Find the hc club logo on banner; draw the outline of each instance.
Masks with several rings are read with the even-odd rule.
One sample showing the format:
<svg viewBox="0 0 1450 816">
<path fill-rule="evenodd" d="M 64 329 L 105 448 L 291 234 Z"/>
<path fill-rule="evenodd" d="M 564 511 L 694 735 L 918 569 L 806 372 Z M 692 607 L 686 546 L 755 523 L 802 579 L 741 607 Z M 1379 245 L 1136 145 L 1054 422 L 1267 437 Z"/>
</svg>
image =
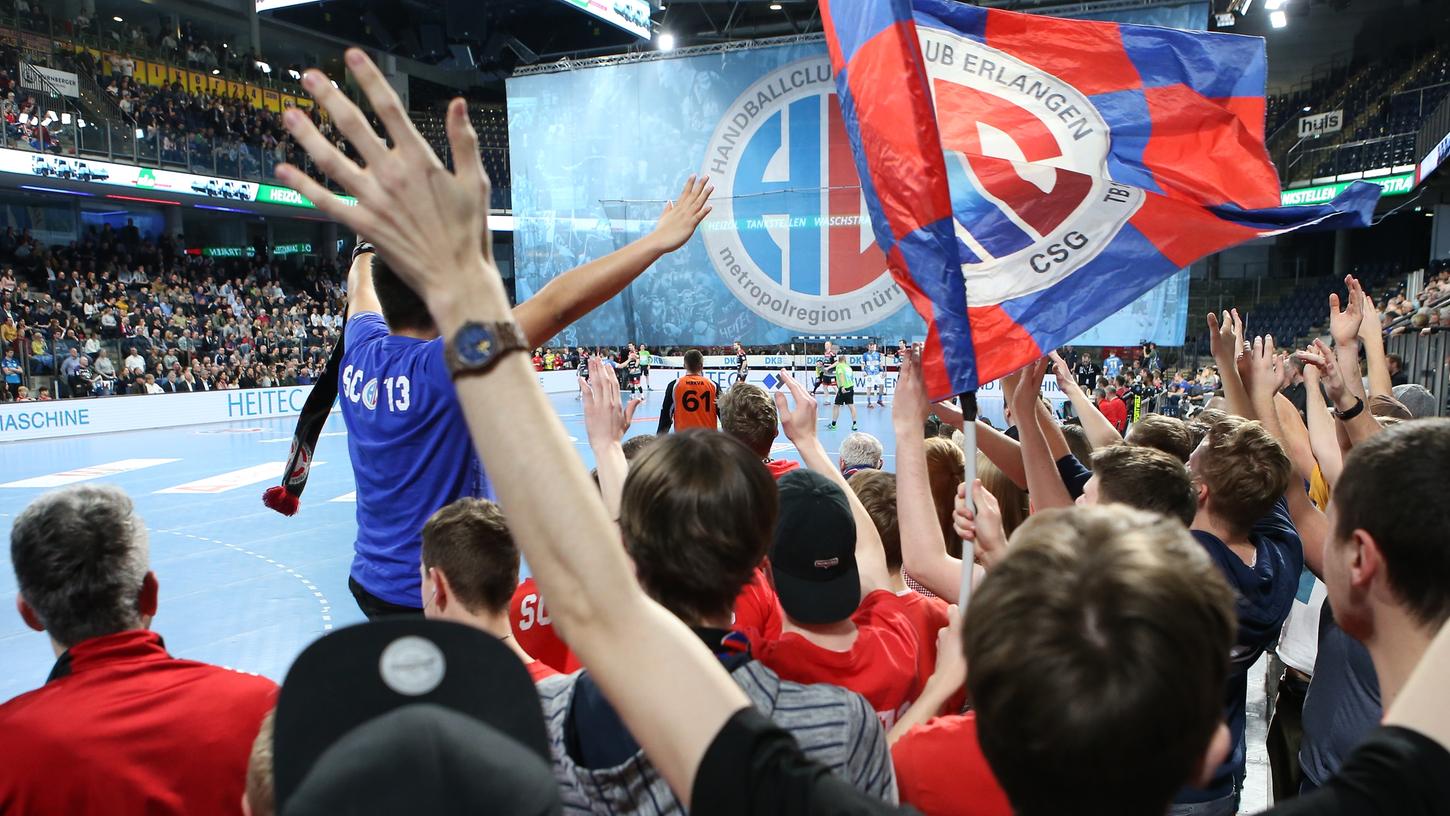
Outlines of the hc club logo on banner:
<svg viewBox="0 0 1450 816">
<path fill-rule="evenodd" d="M 989 306 L 1051 287 L 1094 258 L 1113 238 L 1143 202 L 1142 191 L 1109 181 L 1110 131 L 1096 108 L 1076 89 L 1037 68 L 978 41 L 936 28 L 923 27 L 919 30 L 946 160 L 959 252 L 971 307 Z"/>
<path fill-rule="evenodd" d="M 874 241 L 835 90 L 828 57 L 820 56 L 793 62 L 769 72 L 740 94 L 723 114 L 707 146 L 703 170 L 716 186 L 713 217 L 702 226 L 704 241 L 716 271 L 733 294 L 756 314 L 776 325 L 803 332 L 836 333 L 861 329 L 889 317 L 907 303 L 888 271 L 884 257 Z"/>
</svg>

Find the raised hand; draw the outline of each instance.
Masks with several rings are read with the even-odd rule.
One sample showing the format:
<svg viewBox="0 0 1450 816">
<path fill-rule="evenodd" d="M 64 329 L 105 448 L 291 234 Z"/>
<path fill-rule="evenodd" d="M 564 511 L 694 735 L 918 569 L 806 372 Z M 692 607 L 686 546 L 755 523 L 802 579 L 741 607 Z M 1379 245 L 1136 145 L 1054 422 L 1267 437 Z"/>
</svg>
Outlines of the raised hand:
<svg viewBox="0 0 1450 816">
<path fill-rule="evenodd" d="M 713 208 L 706 204 L 715 187 L 708 185 L 708 177 L 697 177 L 692 174 L 686 182 L 679 198 L 666 204 L 658 223 L 650 235 L 658 242 L 658 248 L 663 252 L 675 251 L 689 240 L 699 225 Z"/>
<path fill-rule="evenodd" d="M 1357 341 L 1364 315 L 1364 293 L 1357 280 L 1351 275 L 1346 275 L 1345 282 L 1349 290 L 1345 307 L 1341 309 L 1338 293 L 1333 293 L 1329 296 L 1330 310 L 1330 319 L 1329 323 L 1330 333 L 1336 345 L 1344 345 Z"/>
<path fill-rule="evenodd" d="M 1070 386 L 1076 383 L 1068 365 L 1055 349 L 1049 353 L 1048 357 L 1051 363 L 1051 368 L 1058 385 L 1060 391 L 1067 393 Z"/>
<path fill-rule="evenodd" d="M 1322 340 L 1316 339 L 1310 348 L 1296 353 L 1297 358 L 1318 370 L 1317 376 L 1321 381 L 1332 403 L 1343 410 L 1353 404 L 1353 398 L 1347 388 L 1340 371 L 1334 353 Z M 1308 370 L 1306 366 L 1306 379 Z"/>
<path fill-rule="evenodd" d="M 1221 369 L 1229 366 L 1236 358 L 1238 353 L 1236 349 L 1239 343 L 1238 338 L 1235 332 L 1234 319 L 1228 310 L 1224 310 L 1220 317 L 1210 312 L 1207 316 L 1207 324 L 1209 332 L 1211 354 Z"/>
<path fill-rule="evenodd" d="M 1019 380 L 1012 395 L 1013 412 L 1018 412 L 1017 421 L 1020 425 L 1022 419 L 1019 412 L 1030 412 L 1036 410 L 1035 406 L 1040 397 L 1042 382 L 1050 362 L 1049 358 L 1043 357 L 1024 367 L 1021 371 Z"/>
<path fill-rule="evenodd" d="M 999 504 L 993 494 L 986 490 L 979 479 L 973 482 L 973 499 L 976 508 L 975 512 L 967 506 L 965 498 L 966 483 L 959 484 L 953 514 L 953 530 L 962 541 L 976 541 L 975 560 L 988 571 L 1005 557 L 1007 550 L 1007 537 L 1004 530 Z"/>
<path fill-rule="evenodd" d="M 1256 404 L 1272 404 L 1275 393 L 1279 390 L 1283 377 L 1282 361 L 1277 355 L 1272 334 L 1255 338 L 1249 356 L 1252 379 L 1246 384 Z"/>
<path fill-rule="evenodd" d="M 937 637 L 937 656 L 935 668 L 928 682 L 950 689 L 954 692 L 965 684 L 967 675 L 967 666 L 961 638 L 962 617 L 957 605 L 953 604 L 948 607 L 948 625 L 939 630 Z"/>
<path fill-rule="evenodd" d="M 322 170 L 358 200 L 352 207 L 291 164 L 278 165 L 277 178 L 313 202 L 324 214 L 369 237 L 392 268 L 438 313 L 459 293 L 472 292 L 476 302 L 505 317 L 508 313 L 508 299 L 494 263 L 486 225 L 490 183 L 480 161 L 477 135 L 469 121 L 465 101 L 456 98 L 448 107 L 445 124 L 455 169 L 448 171 L 409 119 L 401 102 L 373 62 L 359 49 L 346 51 L 345 62 L 385 127 L 391 148 L 373 131 L 363 113 L 316 68 L 305 72 L 302 83 L 361 157 L 362 165 L 348 158 L 322 135 L 304 111 L 292 107 L 283 114 L 284 127 Z"/>
<path fill-rule="evenodd" d="M 1365 293 L 1362 300 L 1362 318 L 1358 335 L 1362 341 L 1368 342 L 1372 340 L 1382 341 L 1383 333 L 1383 318 L 1371 295 Z"/>
<path fill-rule="evenodd" d="M 914 350 L 908 349 L 901 356 L 898 378 L 892 410 L 893 422 L 910 424 L 920 429 L 926 420 L 930 407 L 926 393 L 921 371 L 919 358 Z"/>
<path fill-rule="evenodd" d="M 627 407 L 622 407 L 618 379 L 614 370 L 598 356 L 589 361 L 589 379 L 580 378 L 580 388 L 587 436 L 592 447 L 597 448 L 615 443 L 621 440 L 627 431 L 635 411 L 644 400 L 640 398 L 632 399 Z"/>
<path fill-rule="evenodd" d="M 783 431 L 788 439 L 799 448 L 807 441 L 815 438 L 817 433 L 817 414 L 818 406 L 814 397 L 788 373 L 782 370 L 777 375 L 785 384 L 795 401 L 795 407 L 791 408 L 784 393 L 777 391 L 774 396 Z"/>
</svg>

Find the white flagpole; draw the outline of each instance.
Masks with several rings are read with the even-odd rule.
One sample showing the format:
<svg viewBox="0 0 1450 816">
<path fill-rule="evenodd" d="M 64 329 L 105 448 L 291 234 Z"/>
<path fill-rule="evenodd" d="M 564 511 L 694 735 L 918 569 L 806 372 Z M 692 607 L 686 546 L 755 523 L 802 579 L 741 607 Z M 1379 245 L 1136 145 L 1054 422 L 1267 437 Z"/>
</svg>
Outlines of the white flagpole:
<svg viewBox="0 0 1450 816">
<path fill-rule="evenodd" d="M 966 486 L 966 506 L 975 513 L 973 486 L 976 476 L 976 458 L 977 452 L 976 433 L 977 405 L 975 391 L 960 395 L 963 420 L 964 481 Z M 962 570 L 958 600 L 959 614 L 965 617 L 972 590 L 972 580 L 974 573 L 975 541 L 964 541 L 962 548 Z"/>
</svg>

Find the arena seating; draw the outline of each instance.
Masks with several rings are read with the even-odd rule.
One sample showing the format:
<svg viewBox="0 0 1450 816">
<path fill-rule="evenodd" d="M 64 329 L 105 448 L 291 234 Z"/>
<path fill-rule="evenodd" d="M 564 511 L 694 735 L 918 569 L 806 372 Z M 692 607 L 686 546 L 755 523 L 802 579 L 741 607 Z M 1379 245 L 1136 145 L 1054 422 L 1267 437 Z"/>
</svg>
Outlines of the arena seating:
<svg viewBox="0 0 1450 816">
<path fill-rule="evenodd" d="M 1302 88 L 1269 97 L 1266 124 L 1271 153 L 1278 162 L 1282 179 L 1288 183 L 1405 165 L 1413 162 L 1415 134 L 1423 117 L 1428 116 L 1450 88 L 1450 50 L 1438 43 L 1422 43 L 1387 59 L 1372 62 L 1361 60 L 1328 68 Z M 1345 111 L 1344 131 L 1301 143 L 1293 124 L 1307 111 L 1316 113 L 1336 109 Z"/>
<path fill-rule="evenodd" d="M 510 196 L 511 177 L 508 153 L 508 130 L 506 110 L 501 106 L 470 105 L 470 119 L 478 134 L 484 167 L 493 183 L 492 207 L 496 209 L 511 209 Z M 443 113 L 438 111 L 411 111 L 410 115 L 422 134 L 446 164 L 451 164 L 451 154 L 448 146 Z"/>
<path fill-rule="evenodd" d="M 137 235 L 91 228 L 74 247 L 43 247 L 27 234 L 16 235 L 12 229 L 0 236 L 0 306 L 3 310 L 3 355 L 19 362 L 23 372 L 20 382 L 35 396 L 42 387 L 60 398 L 307 384 L 319 375 L 342 327 L 342 303 L 335 262 L 307 266 L 289 275 L 264 257 L 247 260 L 205 258 L 183 255 L 166 239 L 156 244 Z M 140 357 L 140 376 L 125 363 L 133 351 Z M 46 266 L 58 271 L 58 277 L 47 280 Z M 78 361 L 65 363 L 74 348 Z"/>
</svg>

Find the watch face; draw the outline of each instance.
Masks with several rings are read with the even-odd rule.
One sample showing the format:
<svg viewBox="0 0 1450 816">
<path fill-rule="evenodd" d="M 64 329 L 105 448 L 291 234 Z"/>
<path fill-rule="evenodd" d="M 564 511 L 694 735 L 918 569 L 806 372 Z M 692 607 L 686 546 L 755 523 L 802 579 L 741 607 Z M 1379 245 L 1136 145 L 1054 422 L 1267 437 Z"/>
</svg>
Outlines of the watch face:
<svg viewBox="0 0 1450 816">
<path fill-rule="evenodd" d="M 487 360 L 496 344 L 493 334 L 483 325 L 476 323 L 467 323 L 458 332 L 455 339 L 456 354 L 461 363 L 468 366 L 476 366 Z"/>
</svg>

